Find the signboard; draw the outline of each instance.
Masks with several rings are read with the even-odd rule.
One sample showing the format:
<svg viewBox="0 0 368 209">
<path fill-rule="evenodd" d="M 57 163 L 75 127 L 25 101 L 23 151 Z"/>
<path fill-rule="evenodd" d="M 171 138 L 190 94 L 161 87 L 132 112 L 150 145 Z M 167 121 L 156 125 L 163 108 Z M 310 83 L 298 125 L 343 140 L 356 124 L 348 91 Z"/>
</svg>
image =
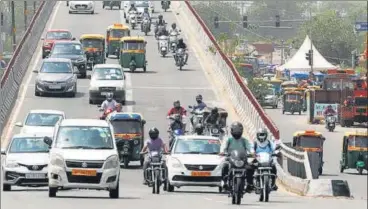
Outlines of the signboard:
<svg viewBox="0 0 368 209">
<path fill-rule="evenodd" d="M 325 110 L 326 110 L 329 105 L 331 105 L 333 109 L 334 109 L 337 114 L 338 112 L 338 108 L 339 104 L 329 104 L 315 103 L 314 106 L 314 118 L 317 119 L 324 119 L 324 115 L 323 114 Z M 337 116 L 336 114 L 336 119 L 338 119 Z"/>
<path fill-rule="evenodd" d="M 368 31 L 368 22 L 356 22 L 355 25 L 355 30 L 358 31 Z"/>
</svg>

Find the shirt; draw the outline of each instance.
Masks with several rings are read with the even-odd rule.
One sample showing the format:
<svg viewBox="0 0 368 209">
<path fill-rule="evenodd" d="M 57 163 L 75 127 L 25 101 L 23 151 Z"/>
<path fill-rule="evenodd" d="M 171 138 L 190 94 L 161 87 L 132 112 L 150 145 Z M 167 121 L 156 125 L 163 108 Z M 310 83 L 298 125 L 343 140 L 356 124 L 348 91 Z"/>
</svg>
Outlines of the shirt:
<svg viewBox="0 0 368 209">
<path fill-rule="evenodd" d="M 149 138 L 146 142 L 146 146 L 147 146 L 149 151 L 161 151 L 164 144 L 162 139 L 160 138 L 158 138 L 154 140 L 150 139 Z"/>
<path fill-rule="evenodd" d="M 208 106 L 203 102 L 202 102 L 198 104 L 193 107 L 193 110 L 200 109 L 198 110 L 202 110 L 206 107 Z"/>
<path fill-rule="evenodd" d="M 255 150 L 254 150 L 256 154 L 259 153 L 264 152 L 268 152 L 266 153 L 272 154 L 274 151 L 275 147 L 274 143 L 273 143 L 269 140 L 267 140 L 268 142 L 266 146 L 262 146 L 262 147 L 257 143 L 260 143 L 256 141 L 254 144 L 254 146 Z"/>
<path fill-rule="evenodd" d="M 237 140 L 232 137 L 228 137 L 230 138 L 225 139 L 222 144 L 221 147 L 221 152 L 224 153 L 230 153 L 234 150 L 241 150 L 245 149 L 249 152 L 250 152 L 250 148 L 248 140 L 242 137 L 242 138 Z"/>
<path fill-rule="evenodd" d="M 106 100 L 102 103 L 101 107 L 103 110 L 112 109 L 114 110 L 116 106 L 117 102 L 114 100 L 110 101 L 110 102 Z"/>
</svg>

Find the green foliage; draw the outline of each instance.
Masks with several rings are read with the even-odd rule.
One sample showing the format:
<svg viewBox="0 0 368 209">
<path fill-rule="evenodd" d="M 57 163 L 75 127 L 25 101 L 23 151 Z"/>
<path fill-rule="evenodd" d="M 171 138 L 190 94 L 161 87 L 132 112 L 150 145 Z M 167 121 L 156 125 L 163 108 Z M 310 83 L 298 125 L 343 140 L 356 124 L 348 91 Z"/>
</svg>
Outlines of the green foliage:
<svg viewBox="0 0 368 209">
<path fill-rule="evenodd" d="M 255 96 L 257 100 L 259 100 L 265 97 L 267 93 L 269 87 L 267 82 L 262 79 L 248 79 L 248 87 L 252 92 L 254 96 Z"/>
</svg>

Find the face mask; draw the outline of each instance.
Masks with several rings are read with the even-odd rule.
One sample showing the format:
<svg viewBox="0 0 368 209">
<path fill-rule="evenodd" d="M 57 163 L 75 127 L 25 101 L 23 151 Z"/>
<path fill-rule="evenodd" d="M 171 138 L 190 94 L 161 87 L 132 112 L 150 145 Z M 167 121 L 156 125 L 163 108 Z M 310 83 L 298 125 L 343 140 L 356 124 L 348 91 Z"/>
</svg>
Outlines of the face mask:
<svg viewBox="0 0 368 209">
<path fill-rule="evenodd" d="M 238 133 L 235 133 L 231 135 L 236 139 L 240 139 L 242 135 L 243 134 Z"/>
<path fill-rule="evenodd" d="M 112 98 L 108 98 L 107 101 L 110 101 L 108 102 L 112 101 Z"/>
<path fill-rule="evenodd" d="M 197 103 L 202 103 L 202 100 L 197 100 L 196 99 Z"/>
</svg>

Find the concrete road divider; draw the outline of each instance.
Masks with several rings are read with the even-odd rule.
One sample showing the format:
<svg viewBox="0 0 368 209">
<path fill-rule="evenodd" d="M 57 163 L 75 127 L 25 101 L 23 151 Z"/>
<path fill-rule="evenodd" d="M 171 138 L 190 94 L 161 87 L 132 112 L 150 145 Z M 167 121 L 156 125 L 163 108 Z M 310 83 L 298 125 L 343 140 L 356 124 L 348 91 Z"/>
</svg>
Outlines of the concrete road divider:
<svg viewBox="0 0 368 209">
<path fill-rule="evenodd" d="M 346 197 L 350 198 L 351 196 L 350 189 L 348 184 L 347 181 L 341 180 L 321 179 L 320 179 L 309 180 L 308 187 L 306 192 L 306 196 L 319 197 Z"/>
</svg>

